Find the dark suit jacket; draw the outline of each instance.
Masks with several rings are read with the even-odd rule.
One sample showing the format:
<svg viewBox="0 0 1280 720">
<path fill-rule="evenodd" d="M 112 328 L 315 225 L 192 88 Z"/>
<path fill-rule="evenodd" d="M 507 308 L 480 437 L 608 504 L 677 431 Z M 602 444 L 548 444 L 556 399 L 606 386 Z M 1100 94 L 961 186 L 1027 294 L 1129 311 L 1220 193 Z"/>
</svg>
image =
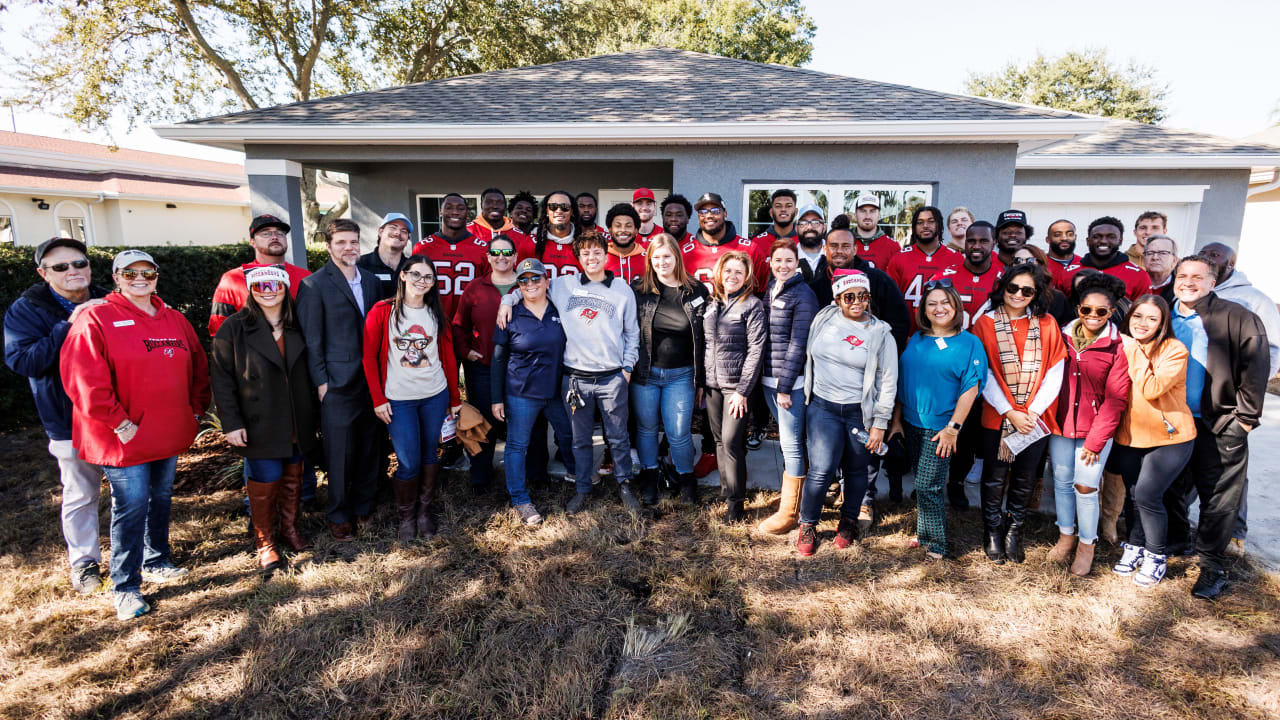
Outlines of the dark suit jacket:
<svg viewBox="0 0 1280 720">
<path fill-rule="evenodd" d="M 301 281 L 297 297 L 299 321 L 306 341 L 311 378 L 317 387 L 328 384 L 327 393 L 368 394 L 362 363 L 362 343 L 365 315 L 380 298 L 379 280 L 369 271 L 359 268 L 363 298 L 363 313 L 341 271 L 331 260 L 318 271 Z"/>
</svg>

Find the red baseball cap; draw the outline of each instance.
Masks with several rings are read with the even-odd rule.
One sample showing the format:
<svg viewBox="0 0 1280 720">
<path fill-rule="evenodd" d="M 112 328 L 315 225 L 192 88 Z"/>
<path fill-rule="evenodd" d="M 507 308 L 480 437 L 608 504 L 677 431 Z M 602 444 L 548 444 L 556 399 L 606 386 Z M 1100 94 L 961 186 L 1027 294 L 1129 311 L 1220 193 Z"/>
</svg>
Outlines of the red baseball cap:
<svg viewBox="0 0 1280 720">
<path fill-rule="evenodd" d="M 656 201 L 654 194 L 649 188 L 639 188 L 634 191 L 632 199 L 632 203 L 640 199 L 647 199 L 651 201 Z"/>
</svg>

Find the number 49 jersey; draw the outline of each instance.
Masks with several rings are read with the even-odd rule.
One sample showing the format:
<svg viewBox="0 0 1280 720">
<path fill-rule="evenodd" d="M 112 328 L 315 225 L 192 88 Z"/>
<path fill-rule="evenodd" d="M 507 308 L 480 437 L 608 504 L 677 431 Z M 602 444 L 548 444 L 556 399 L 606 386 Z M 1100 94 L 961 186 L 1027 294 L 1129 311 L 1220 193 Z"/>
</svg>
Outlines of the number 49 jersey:
<svg viewBox="0 0 1280 720">
<path fill-rule="evenodd" d="M 929 278 L 929 280 L 949 279 L 960 296 L 963 308 L 962 329 L 968 330 L 975 318 L 979 316 L 979 311 L 987 302 L 990 294 L 1003 272 L 1004 266 L 993 255 L 990 267 L 986 273 L 977 276 L 964 267 L 963 263 L 952 266 Z"/>
<path fill-rule="evenodd" d="M 452 318 L 459 300 L 467 285 L 476 278 L 489 274 L 491 270 L 487 257 L 487 243 L 482 239 L 469 233 L 453 242 L 435 233 L 414 246 L 413 255 L 426 255 L 432 262 L 436 276 L 436 281 L 445 317 Z"/>
<path fill-rule="evenodd" d="M 913 244 L 902 250 L 891 258 L 885 271 L 898 286 L 911 313 L 911 333 L 915 332 L 919 329 L 915 311 L 921 300 L 922 287 L 925 281 L 947 268 L 961 263 L 964 259 L 961 254 L 943 245 L 931 254 L 927 254 Z"/>
</svg>

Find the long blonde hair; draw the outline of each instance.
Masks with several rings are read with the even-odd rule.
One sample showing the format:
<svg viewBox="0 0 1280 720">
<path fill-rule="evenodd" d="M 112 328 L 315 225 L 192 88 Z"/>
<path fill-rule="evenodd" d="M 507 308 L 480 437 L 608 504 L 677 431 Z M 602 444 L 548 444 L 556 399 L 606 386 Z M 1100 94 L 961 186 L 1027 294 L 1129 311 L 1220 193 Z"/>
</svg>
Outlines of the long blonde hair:
<svg viewBox="0 0 1280 720">
<path fill-rule="evenodd" d="M 651 239 L 645 254 L 645 265 L 639 288 L 640 293 L 660 294 L 661 284 L 653 267 L 652 261 L 654 250 L 660 247 L 666 247 L 673 255 L 675 259 L 675 267 L 674 274 L 678 285 L 685 290 L 691 290 L 697 282 L 687 272 L 683 262 L 681 249 L 673 236 L 664 232 L 656 235 Z"/>
<path fill-rule="evenodd" d="M 745 268 L 745 278 L 743 287 L 748 289 L 754 286 L 755 282 L 753 265 L 750 256 L 741 251 L 729 251 L 719 258 L 713 272 L 713 284 L 712 295 L 715 300 L 728 303 L 728 294 L 725 290 L 723 283 L 723 271 L 726 264 L 730 261 L 737 261 L 743 264 Z M 739 300 L 744 296 L 739 296 Z"/>
</svg>

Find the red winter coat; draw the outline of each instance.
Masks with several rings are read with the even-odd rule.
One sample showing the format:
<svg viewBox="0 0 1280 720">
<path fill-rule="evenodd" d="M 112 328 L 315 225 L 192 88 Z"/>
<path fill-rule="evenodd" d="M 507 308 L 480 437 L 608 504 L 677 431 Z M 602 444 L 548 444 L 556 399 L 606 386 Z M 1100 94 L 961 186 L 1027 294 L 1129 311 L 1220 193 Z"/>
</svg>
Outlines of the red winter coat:
<svg viewBox="0 0 1280 720">
<path fill-rule="evenodd" d="M 393 300 L 383 300 L 374 305 L 366 317 L 363 346 L 363 366 L 373 405 L 376 408 L 388 402 L 385 392 L 390 343 L 388 325 L 392 311 Z M 444 371 L 450 398 L 450 408 L 461 404 L 458 379 L 458 364 L 453 351 L 451 323 L 448 318 L 440 318 L 436 338 L 440 362 Z"/>
<path fill-rule="evenodd" d="M 1061 436 L 1074 439 L 1085 439 L 1084 447 L 1092 452 L 1100 452 L 1108 440 L 1112 439 L 1129 401 L 1131 379 L 1120 333 L 1114 324 L 1110 324 L 1095 341 L 1079 352 L 1073 345 L 1072 332 L 1077 320 L 1063 328 L 1063 341 L 1067 348 L 1067 357 L 1063 380 L 1057 404 L 1056 419 Z"/>
<path fill-rule="evenodd" d="M 452 332 L 453 350 L 460 360 L 465 360 L 471 350 L 481 353 L 480 363 L 487 365 L 491 363 L 493 351 L 493 339 L 501 296 L 492 281 L 492 275 L 486 275 L 471 282 L 463 293 L 452 321 Z"/>
<path fill-rule="evenodd" d="M 173 457 L 188 449 L 198 431 L 198 417 L 207 410 L 211 397 L 205 352 L 191 324 L 179 311 L 169 308 L 154 294 L 150 299 L 157 312 L 154 317 L 141 310 L 119 293 L 110 293 L 105 304 L 84 310 L 71 328 L 61 351 L 60 368 L 64 386 L 73 404 L 73 444 L 86 462 L 115 467 L 132 466 Z M 127 419 L 139 426 L 134 439 L 124 445 L 113 431 Z"/>
</svg>

